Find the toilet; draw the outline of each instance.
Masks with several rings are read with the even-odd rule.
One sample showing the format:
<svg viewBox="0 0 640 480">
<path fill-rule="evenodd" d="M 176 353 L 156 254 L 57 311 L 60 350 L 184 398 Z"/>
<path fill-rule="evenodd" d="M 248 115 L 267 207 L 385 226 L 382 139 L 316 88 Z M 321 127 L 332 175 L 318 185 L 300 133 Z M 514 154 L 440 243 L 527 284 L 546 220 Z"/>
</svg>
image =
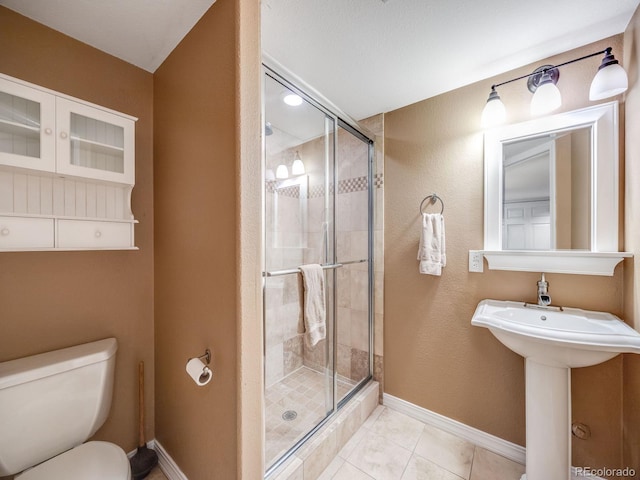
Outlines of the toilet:
<svg viewBox="0 0 640 480">
<path fill-rule="evenodd" d="M 121 448 L 111 443 L 100 441 L 85 442 L 103 425 L 109 413 L 113 391 L 115 360 L 117 342 L 114 337 L 103 340 L 0 363 L 0 465 L 0 476 L 17 474 L 14 480 L 129 480 L 131 475 L 128 458 Z"/>
</svg>

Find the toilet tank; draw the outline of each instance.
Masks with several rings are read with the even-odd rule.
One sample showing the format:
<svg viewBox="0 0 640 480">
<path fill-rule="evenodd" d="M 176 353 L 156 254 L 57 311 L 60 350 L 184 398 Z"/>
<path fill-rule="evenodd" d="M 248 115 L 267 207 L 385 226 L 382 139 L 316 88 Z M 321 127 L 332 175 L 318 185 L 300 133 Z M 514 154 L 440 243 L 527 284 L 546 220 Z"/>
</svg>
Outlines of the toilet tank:
<svg viewBox="0 0 640 480">
<path fill-rule="evenodd" d="M 97 431 L 107 418 L 111 404 L 117 343 L 115 337 L 103 340 L 0 363 L 0 476 L 15 474 L 83 443 Z"/>
</svg>

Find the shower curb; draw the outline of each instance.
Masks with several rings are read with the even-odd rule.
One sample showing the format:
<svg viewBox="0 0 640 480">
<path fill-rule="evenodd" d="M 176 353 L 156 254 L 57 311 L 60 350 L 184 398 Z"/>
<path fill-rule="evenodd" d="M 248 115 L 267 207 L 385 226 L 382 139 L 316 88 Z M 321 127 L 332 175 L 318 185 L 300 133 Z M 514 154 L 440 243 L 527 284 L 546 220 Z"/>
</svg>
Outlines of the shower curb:
<svg viewBox="0 0 640 480">
<path fill-rule="evenodd" d="M 372 381 L 355 395 L 353 399 L 338 412 L 335 417 L 325 425 L 308 440 L 307 444 L 303 446 L 285 462 L 267 477 L 266 480 L 316 480 L 325 469 L 338 454 L 378 405 L 379 385 L 377 381 Z"/>
</svg>

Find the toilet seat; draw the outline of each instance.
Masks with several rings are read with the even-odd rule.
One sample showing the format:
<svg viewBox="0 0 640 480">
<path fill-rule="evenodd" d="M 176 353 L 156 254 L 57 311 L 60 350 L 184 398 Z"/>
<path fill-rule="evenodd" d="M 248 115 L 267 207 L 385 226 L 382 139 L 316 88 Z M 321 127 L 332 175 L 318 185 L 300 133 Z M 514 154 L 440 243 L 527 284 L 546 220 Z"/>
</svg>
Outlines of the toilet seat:
<svg viewBox="0 0 640 480">
<path fill-rule="evenodd" d="M 15 480 L 130 480 L 130 463 L 124 451 L 119 447 L 112 443 L 97 441 L 92 441 L 80 445 L 57 456 L 15 477 Z"/>
</svg>

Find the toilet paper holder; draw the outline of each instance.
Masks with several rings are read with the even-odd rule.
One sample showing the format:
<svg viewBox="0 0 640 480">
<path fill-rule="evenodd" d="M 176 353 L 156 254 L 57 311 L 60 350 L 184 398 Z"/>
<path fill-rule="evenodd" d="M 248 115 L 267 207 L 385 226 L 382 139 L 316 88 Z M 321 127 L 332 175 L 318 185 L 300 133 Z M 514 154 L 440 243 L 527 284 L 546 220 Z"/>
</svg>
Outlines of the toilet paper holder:
<svg viewBox="0 0 640 480">
<path fill-rule="evenodd" d="M 201 361 L 204 358 L 206 358 L 206 363 L 207 367 L 210 363 L 211 361 L 211 352 L 209 348 L 208 347 L 205 351 L 205 354 L 202 355 L 198 357 Z"/>
<path fill-rule="evenodd" d="M 207 348 L 204 354 L 197 357 L 188 358 L 186 369 L 188 374 L 194 381 L 197 385 L 202 386 L 206 385 L 211 380 L 213 373 L 209 366 L 211 362 L 211 351 Z M 202 361 L 205 360 L 206 364 Z"/>
</svg>

